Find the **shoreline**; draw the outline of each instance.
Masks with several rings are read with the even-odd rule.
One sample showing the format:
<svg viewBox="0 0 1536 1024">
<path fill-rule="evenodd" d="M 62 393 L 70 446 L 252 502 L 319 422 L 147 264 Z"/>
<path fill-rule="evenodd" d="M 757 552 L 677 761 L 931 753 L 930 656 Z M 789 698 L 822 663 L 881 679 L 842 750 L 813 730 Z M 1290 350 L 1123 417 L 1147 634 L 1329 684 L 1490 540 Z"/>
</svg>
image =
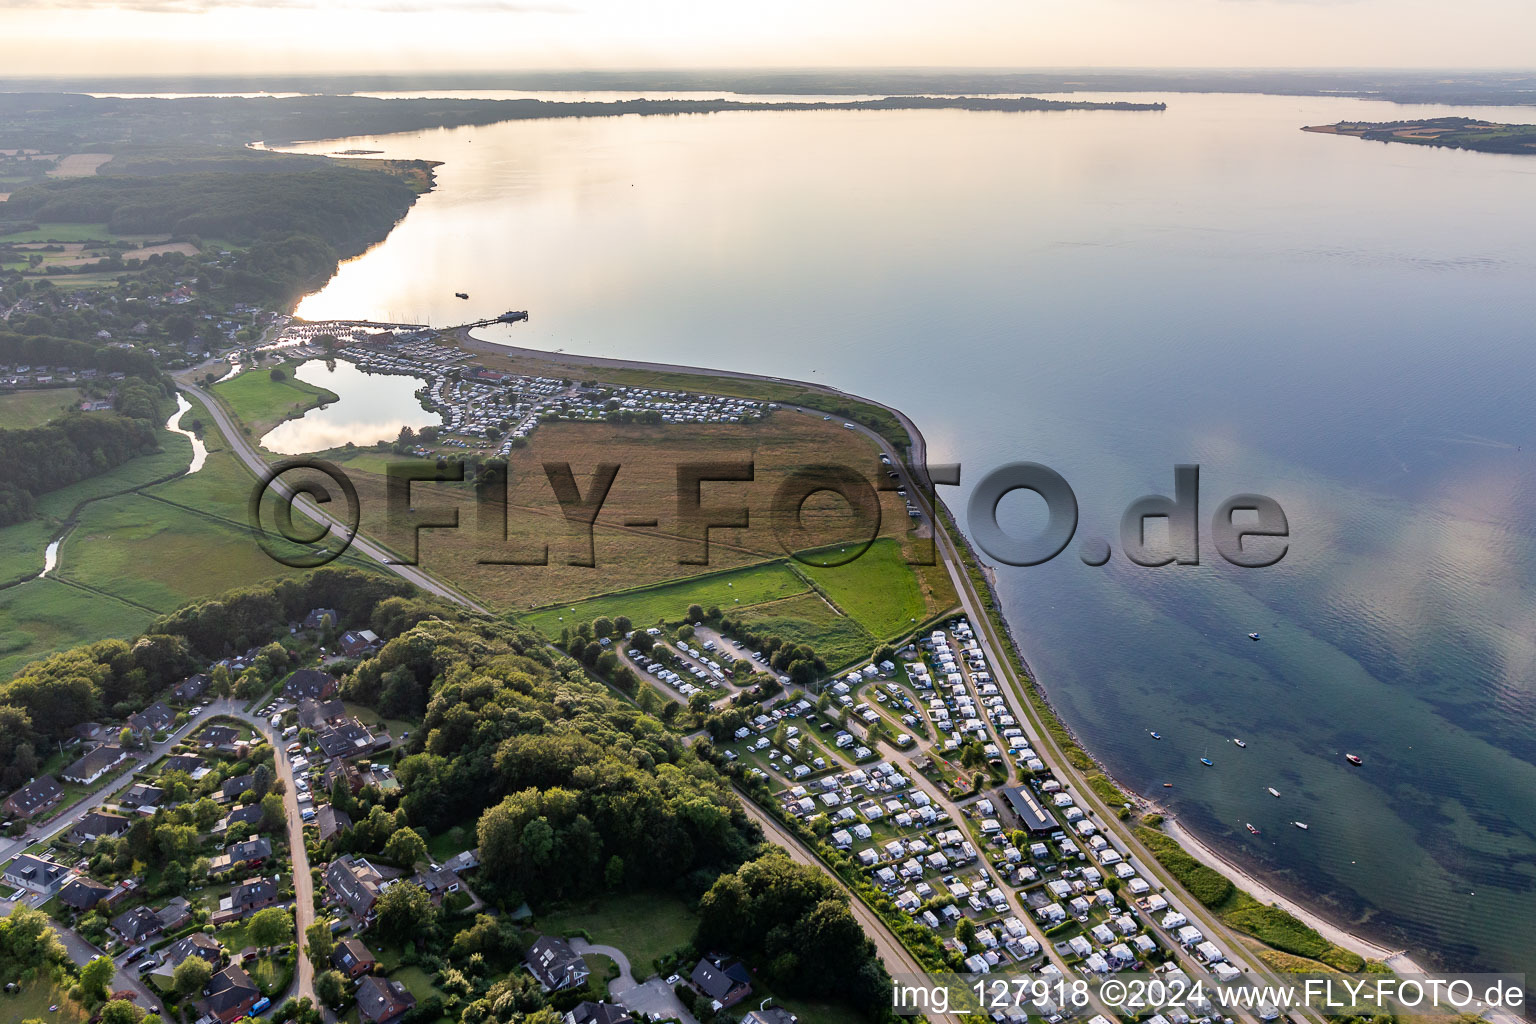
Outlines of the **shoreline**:
<svg viewBox="0 0 1536 1024">
<path fill-rule="evenodd" d="M 443 332 L 469 351 L 568 366 L 669 373 L 790 385 L 858 401 L 884 410 L 899 422 L 910 437 L 910 463 L 921 476 L 926 465 L 926 438 L 907 414 L 877 400 L 824 384 L 756 373 L 616 357 L 556 352 L 474 338 L 469 329 L 459 328 Z M 1428 974 L 1426 969 L 1403 950 L 1391 950 L 1328 920 L 1320 913 L 1288 897 L 1217 852 L 1178 823 L 1175 816 L 1164 815 L 1164 831 L 1194 858 L 1219 872 L 1261 902 L 1281 907 L 1334 943 L 1371 960 L 1380 960 L 1401 973 Z M 997 613 L 1014 656 L 1024 668 L 1028 682 L 1050 714 L 1104 777 L 1142 806 L 1162 814 L 1162 805 L 1123 785 L 1059 715 L 1044 684 L 1028 660 L 1001 601 L 995 569 L 980 560 L 948 509 L 934 494 L 950 523 L 944 526 L 980 567 L 987 585 L 985 597 Z"/>
</svg>

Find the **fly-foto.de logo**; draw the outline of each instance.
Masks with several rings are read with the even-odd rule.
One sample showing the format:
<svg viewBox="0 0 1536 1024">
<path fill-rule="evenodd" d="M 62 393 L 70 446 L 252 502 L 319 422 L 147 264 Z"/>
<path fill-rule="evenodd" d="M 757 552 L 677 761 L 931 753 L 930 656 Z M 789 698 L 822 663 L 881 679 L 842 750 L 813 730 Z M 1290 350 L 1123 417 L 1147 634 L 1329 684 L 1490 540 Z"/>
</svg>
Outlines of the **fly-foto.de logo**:
<svg viewBox="0 0 1536 1024">
<path fill-rule="evenodd" d="M 637 514 L 632 504 L 605 518 L 604 511 L 628 467 L 610 462 L 579 470 L 568 462 L 544 461 L 531 471 L 559 514 L 553 517 L 510 500 L 508 467 L 501 463 L 475 467 L 470 478 L 463 462 L 401 461 L 386 466 L 383 514 L 373 535 L 387 547 L 391 564 L 418 565 L 423 531 L 475 530 L 480 565 L 551 566 L 551 544 L 565 539 L 571 548 L 559 564 L 598 568 L 598 524 L 672 543 L 680 566 L 710 566 L 711 535 L 725 530 L 738 546 L 746 539 L 819 566 L 841 566 L 863 555 L 880 537 L 910 534 L 907 561 L 915 565 L 935 565 L 935 487 L 960 485 L 959 464 L 908 466 L 886 460 L 868 472 L 841 465 L 818 465 L 761 473 L 755 461 L 655 463 L 628 471 L 667 481 L 655 506 Z M 323 460 L 300 458 L 272 464 L 252 492 L 248 509 L 252 531 L 264 551 L 287 566 L 314 567 L 335 560 L 354 542 L 363 518 L 357 485 L 339 466 Z M 1037 462 L 1016 462 L 993 469 L 972 489 L 966 509 L 967 533 L 981 551 L 1000 564 L 1040 566 L 1061 554 L 1078 534 L 1078 497 L 1063 475 Z M 1200 565 L 1202 523 L 1199 466 L 1175 466 L 1173 496 L 1153 494 L 1134 499 L 1120 515 L 1119 548 L 1125 558 L 1139 566 Z M 1210 540 L 1220 558 L 1237 567 L 1260 568 L 1277 564 L 1289 550 L 1290 523 L 1279 502 L 1262 494 L 1240 493 L 1221 500 L 1210 517 Z M 1047 514 L 1043 529 L 1001 519 L 1002 499 L 1021 490 L 1043 499 Z M 1109 541 L 1092 536 L 1079 542 L 1078 555 L 1086 565 L 1105 566 L 1114 555 Z M 837 536 L 832 540 L 806 515 L 814 497 L 821 501 L 823 527 L 827 501 L 836 507 Z M 904 502 L 907 520 L 893 527 L 886 502 Z"/>
</svg>

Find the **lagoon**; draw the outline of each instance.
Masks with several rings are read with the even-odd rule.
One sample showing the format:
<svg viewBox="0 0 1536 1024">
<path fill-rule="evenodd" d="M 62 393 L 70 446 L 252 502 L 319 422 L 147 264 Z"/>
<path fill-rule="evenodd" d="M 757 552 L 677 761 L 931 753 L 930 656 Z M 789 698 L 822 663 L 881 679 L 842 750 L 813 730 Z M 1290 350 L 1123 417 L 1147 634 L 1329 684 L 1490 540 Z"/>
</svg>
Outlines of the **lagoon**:
<svg viewBox="0 0 1536 1024">
<path fill-rule="evenodd" d="M 335 393 L 339 400 L 306 412 L 303 416 L 280 423 L 260 439 L 261 446 L 278 454 L 293 455 L 312 453 L 351 445 L 368 446 L 380 441 L 393 441 L 406 426 L 414 430 L 442 423 L 440 415 L 424 408 L 414 394 L 428 382 L 416 377 L 367 373 L 348 360 L 308 360 L 294 369 L 295 378 Z"/>
</svg>

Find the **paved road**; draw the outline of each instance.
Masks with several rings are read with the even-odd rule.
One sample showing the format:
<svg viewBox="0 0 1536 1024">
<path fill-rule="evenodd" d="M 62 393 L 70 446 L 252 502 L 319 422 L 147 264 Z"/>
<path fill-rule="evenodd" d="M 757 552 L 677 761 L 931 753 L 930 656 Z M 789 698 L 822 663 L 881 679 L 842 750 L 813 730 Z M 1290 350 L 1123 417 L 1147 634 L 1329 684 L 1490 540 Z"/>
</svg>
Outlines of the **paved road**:
<svg viewBox="0 0 1536 1024">
<path fill-rule="evenodd" d="M 394 556 L 378 543 L 362 535 L 353 538 L 350 549 L 372 559 L 420 588 L 481 613 L 489 613 L 486 608 L 414 566 L 397 564 Z M 221 405 L 204 390 L 190 383 L 180 382 L 180 387 L 207 408 L 237 456 L 257 478 L 264 478 L 269 467 Z M 308 497 L 294 503 L 296 508 L 313 521 L 328 528 L 333 535 L 344 538 L 347 530 L 340 519 L 314 504 Z M 279 479 L 274 482 L 274 490 L 290 502 L 294 501 L 293 491 Z"/>
<path fill-rule="evenodd" d="M 110 796 L 129 783 L 138 769 L 162 757 L 209 716 L 239 710 L 240 706 L 233 702 L 217 702 L 202 712 L 200 717 L 192 717 L 165 740 L 143 751 L 134 752 L 134 761 L 128 768 L 108 781 L 101 783 L 93 793 L 41 825 L 32 827 L 26 836 L 16 839 L 0 839 L 0 861 L 6 860 L 35 843 L 52 838 L 74 826 L 88 813 L 101 807 Z"/>
<path fill-rule="evenodd" d="M 636 987 L 637 983 L 632 973 L 631 966 L 626 955 L 616 947 L 594 944 L 583 938 L 574 937 L 568 940 L 573 950 L 579 954 L 589 954 L 605 956 L 613 960 L 620 970 L 620 976 L 608 983 L 608 994 L 616 998 L 620 994 Z"/>
</svg>

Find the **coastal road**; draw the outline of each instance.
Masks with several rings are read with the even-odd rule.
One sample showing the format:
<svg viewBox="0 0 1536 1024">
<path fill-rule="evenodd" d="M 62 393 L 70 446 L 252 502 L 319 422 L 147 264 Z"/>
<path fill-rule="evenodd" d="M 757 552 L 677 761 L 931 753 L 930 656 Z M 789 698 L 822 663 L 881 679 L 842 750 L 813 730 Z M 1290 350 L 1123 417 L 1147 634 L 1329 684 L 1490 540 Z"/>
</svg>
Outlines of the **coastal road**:
<svg viewBox="0 0 1536 1024">
<path fill-rule="evenodd" d="M 394 555 L 372 540 L 359 533 L 351 542 L 350 550 L 361 553 L 421 589 L 483 614 L 490 614 L 487 609 L 467 596 L 439 581 L 412 565 L 398 564 Z M 179 381 L 179 386 L 208 410 L 235 453 L 256 478 L 265 479 L 269 466 L 218 401 L 209 393 L 190 383 Z M 271 485 L 276 492 L 305 515 L 340 538 L 346 538 L 346 527 L 340 519 L 314 504 L 307 496 L 295 502 L 293 491 L 279 479 Z"/>
</svg>

